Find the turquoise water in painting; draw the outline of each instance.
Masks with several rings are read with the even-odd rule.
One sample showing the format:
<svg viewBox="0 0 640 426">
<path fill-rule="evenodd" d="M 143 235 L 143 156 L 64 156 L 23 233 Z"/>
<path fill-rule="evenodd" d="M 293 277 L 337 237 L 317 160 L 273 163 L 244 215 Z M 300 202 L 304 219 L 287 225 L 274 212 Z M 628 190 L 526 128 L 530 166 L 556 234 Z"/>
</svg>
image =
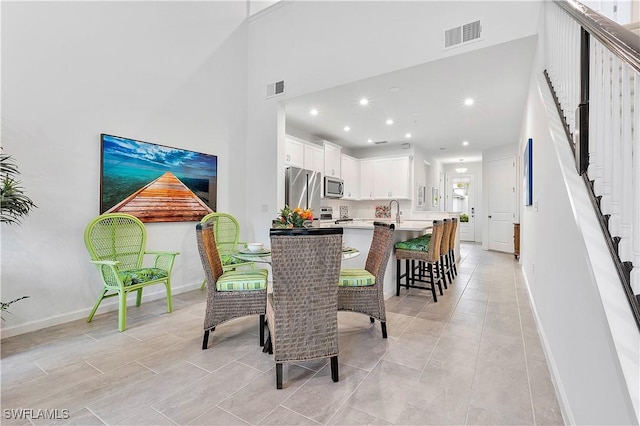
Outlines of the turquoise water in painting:
<svg viewBox="0 0 640 426">
<path fill-rule="evenodd" d="M 103 135 L 101 198 L 101 214 L 121 201 L 167 172 L 171 172 L 210 207 L 215 211 L 216 207 L 217 185 L 217 156 L 209 155 L 111 136 Z"/>
</svg>

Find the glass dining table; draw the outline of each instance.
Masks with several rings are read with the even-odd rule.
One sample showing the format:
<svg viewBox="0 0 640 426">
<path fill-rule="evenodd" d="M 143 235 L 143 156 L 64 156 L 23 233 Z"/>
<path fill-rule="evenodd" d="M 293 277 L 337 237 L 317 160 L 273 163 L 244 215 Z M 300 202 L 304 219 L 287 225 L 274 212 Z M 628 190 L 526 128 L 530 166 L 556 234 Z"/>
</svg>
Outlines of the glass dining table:
<svg viewBox="0 0 640 426">
<path fill-rule="evenodd" d="M 257 252 L 243 251 L 243 250 L 231 255 L 236 259 L 248 262 L 263 263 L 271 264 L 271 253 L 269 249 L 264 249 Z M 360 255 L 360 251 L 354 248 L 348 247 L 342 248 L 342 260 L 352 259 Z"/>
</svg>

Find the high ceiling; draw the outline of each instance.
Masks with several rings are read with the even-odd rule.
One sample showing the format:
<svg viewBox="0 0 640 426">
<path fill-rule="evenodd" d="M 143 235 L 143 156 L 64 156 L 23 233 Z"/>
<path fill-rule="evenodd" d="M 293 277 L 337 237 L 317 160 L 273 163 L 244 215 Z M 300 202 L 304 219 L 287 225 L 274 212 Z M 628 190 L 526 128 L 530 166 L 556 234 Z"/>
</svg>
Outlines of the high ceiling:
<svg viewBox="0 0 640 426">
<path fill-rule="evenodd" d="M 532 36 L 363 80 L 292 99 L 285 103 L 287 125 L 307 132 L 318 138 L 331 141 L 350 149 L 374 147 L 373 142 L 387 141 L 386 145 L 407 143 L 421 147 L 430 155 L 444 163 L 480 161 L 482 150 L 517 142 L 531 73 L 537 37 Z M 468 97 L 476 101 L 470 106 L 463 104 Z M 362 98 L 370 100 L 367 105 L 359 105 Z M 318 114 L 314 116 L 310 114 L 310 109 L 317 109 Z M 392 126 L 385 123 L 390 117 L 393 121 Z M 463 141 L 469 141 L 467 146 L 462 145 Z M 347 133 L 345 126 L 351 127 Z M 408 132 L 412 138 L 405 137 Z"/>
</svg>

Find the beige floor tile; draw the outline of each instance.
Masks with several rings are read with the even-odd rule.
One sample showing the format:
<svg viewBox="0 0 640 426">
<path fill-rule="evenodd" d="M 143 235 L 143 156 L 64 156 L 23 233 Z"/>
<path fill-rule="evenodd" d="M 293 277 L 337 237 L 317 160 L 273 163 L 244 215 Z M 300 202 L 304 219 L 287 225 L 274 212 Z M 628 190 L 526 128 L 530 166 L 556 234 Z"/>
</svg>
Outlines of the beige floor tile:
<svg viewBox="0 0 640 426">
<path fill-rule="evenodd" d="M 251 369 L 239 363 L 233 362 L 223 368 L 204 376 L 199 380 L 190 385 L 185 392 L 172 395 L 156 403 L 151 407 L 178 424 L 186 424 L 193 421 L 208 411 L 212 405 L 222 401 L 234 392 L 249 384 L 263 373 L 259 371 Z"/>
<path fill-rule="evenodd" d="M 392 424 L 384 420 L 365 413 L 355 408 L 349 407 L 345 405 L 338 411 L 334 417 L 330 420 L 329 425 L 390 425 Z"/>
<path fill-rule="evenodd" d="M 150 407 L 145 407 L 140 410 L 136 412 L 132 415 L 117 423 L 119 425 L 129 425 L 133 426 L 144 425 L 152 425 L 156 426 L 171 425 L 175 425 L 177 424 Z"/>
<path fill-rule="evenodd" d="M 319 425 L 321 424 L 314 421 L 284 407 L 280 406 L 273 411 L 264 419 L 258 425 Z"/>
<path fill-rule="evenodd" d="M 218 407 L 213 407 L 193 421 L 190 425 L 207 425 L 230 426 L 242 426 L 250 424 Z"/>
<path fill-rule="evenodd" d="M 408 396 L 417 393 L 419 372 L 414 369 L 383 360 L 371 372 L 349 399 L 345 405 L 359 410 L 374 417 L 380 418 L 391 423 L 396 423 L 408 403 Z"/>
<path fill-rule="evenodd" d="M 282 403 L 283 406 L 321 424 L 325 424 L 330 420 L 369 373 L 364 370 L 359 369 L 343 364 L 339 364 L 339 382 L 333 382 L 331 378 L 331 370 L 330 365 L 326 365 L 319 373 L 315 375 L 295 392 L 292 396 Z"/>
</svg>

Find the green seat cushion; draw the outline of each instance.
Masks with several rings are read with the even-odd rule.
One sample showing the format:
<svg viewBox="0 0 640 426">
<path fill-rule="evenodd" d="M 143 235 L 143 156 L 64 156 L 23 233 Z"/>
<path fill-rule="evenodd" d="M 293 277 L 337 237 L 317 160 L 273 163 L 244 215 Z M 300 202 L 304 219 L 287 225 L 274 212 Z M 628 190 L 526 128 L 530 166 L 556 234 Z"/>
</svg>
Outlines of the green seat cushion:
<svg viewBox="0 0 640 426">
<path fill-rule="evenodd" d="M 126 286 L 143 283 L 160 279 L 168 277 L 168 272 L 163 269 L 149 267 L 151 268 L 145 268 L 121 271 L 119 273 L 120 278 L 124 284 Z"/>
<path fill-rule="evenodd" d="M 339 286 L 343 287 L 370 286 L 375 284 L 375 276 L 364 269 L 342 269 L 340 272 L 339 282 Z"/>
<path fill-rule="evenodd" d="M 261 290 L 266 289 L 267 285 L 268 271 L 265 269 L 253 269 L 251 270 L 236 270 L 223 273 L 216 282 L 216 287 L 218 291 L 234 291 L 257 290 Z"/>
<path fill-rule="evenodd" d="M 431 235 L 425 235 L 423 236 L 406 241 L 396 243 L 394 248 L 400 249 L 418 251 L 425 251 L 425 252 L 429 250 L 429 246 Z"/>
</svg>

